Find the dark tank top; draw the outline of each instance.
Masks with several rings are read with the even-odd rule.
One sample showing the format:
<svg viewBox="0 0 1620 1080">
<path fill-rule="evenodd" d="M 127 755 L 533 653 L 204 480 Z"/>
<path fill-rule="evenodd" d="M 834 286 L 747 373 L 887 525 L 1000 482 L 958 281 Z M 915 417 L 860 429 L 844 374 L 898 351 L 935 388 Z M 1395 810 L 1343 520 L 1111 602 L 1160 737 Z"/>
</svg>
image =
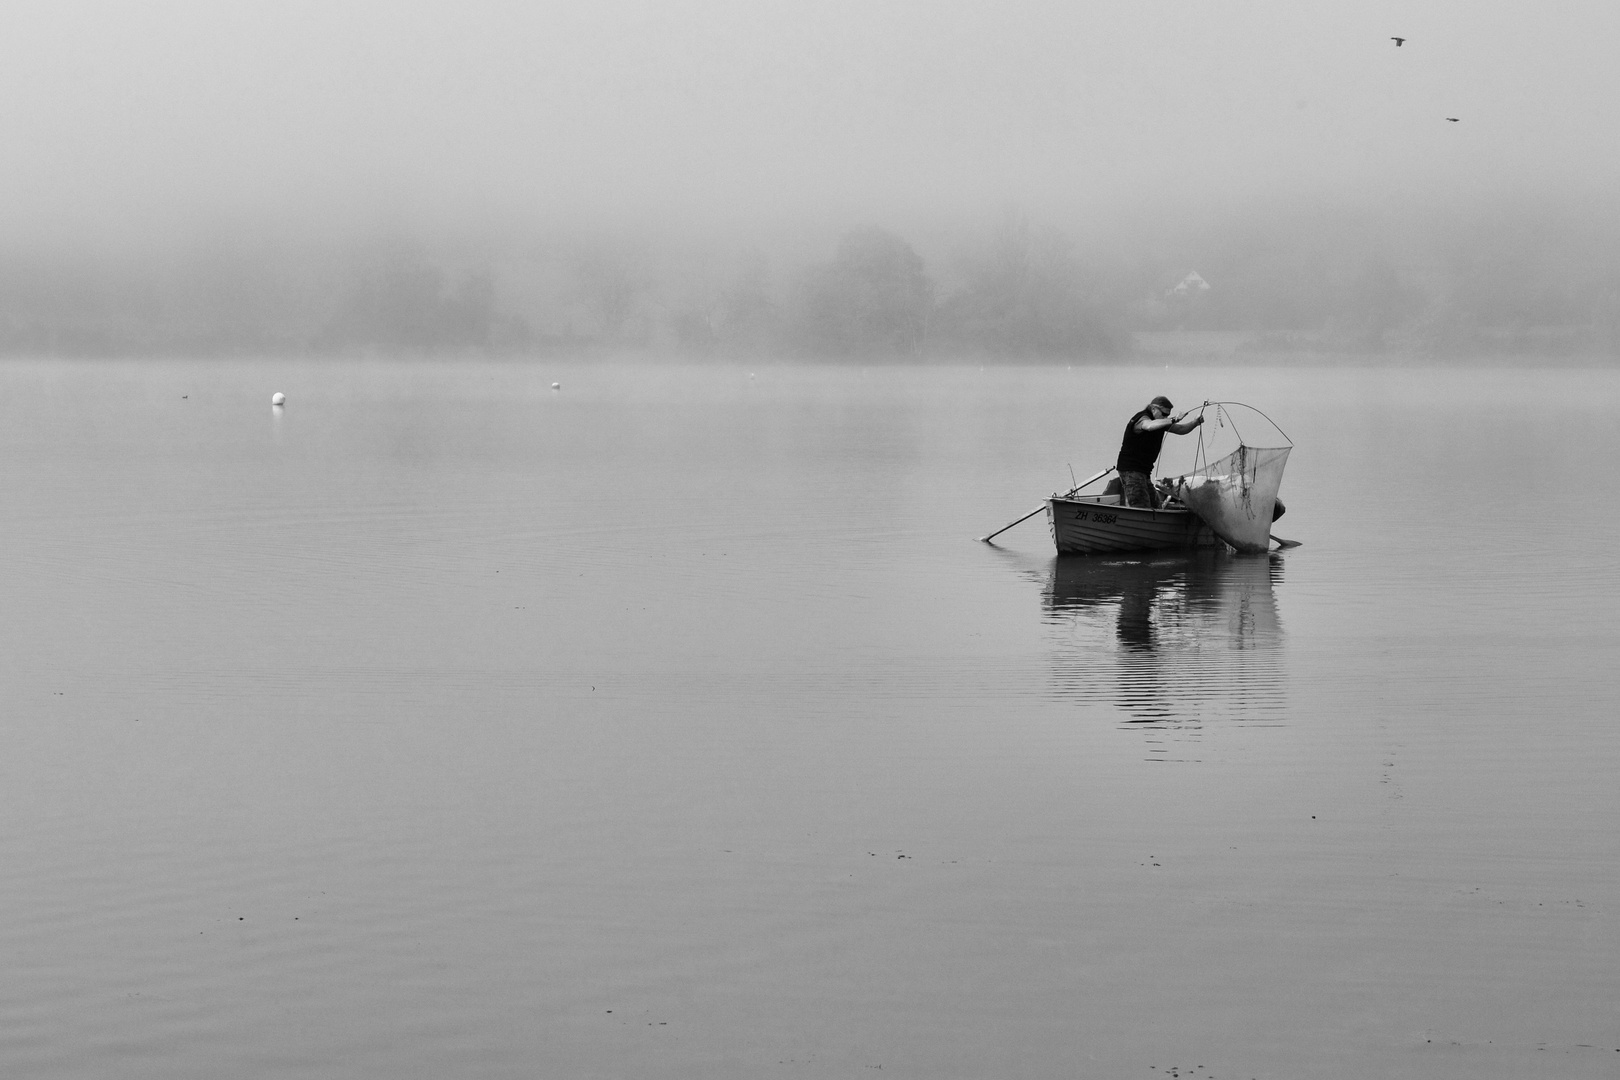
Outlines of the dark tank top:
<svg viewBox="0 0 1620 1080">
<path fill-rule="evenodd" d="M 1127 423 L 1116 465 L 1117 471 L 1151 474 L 1159 454 L 1164 434 L 1164 428 L 1148 432 L 1137 431 L 1136 425 L 1139 420 L 1153 417 L 1147 408 L 1132 416 Z"/>
</svg>

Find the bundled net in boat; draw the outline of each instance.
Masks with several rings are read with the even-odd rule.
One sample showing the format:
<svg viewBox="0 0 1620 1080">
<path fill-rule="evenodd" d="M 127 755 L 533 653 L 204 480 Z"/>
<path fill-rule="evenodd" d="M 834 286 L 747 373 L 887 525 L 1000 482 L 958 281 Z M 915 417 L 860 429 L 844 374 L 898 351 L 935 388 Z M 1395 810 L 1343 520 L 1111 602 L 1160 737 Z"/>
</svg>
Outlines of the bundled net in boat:
<svg viewBox="0 0 1620 1080">
<path fill-rule="evenodd" d="M 1276 499 L 1290 447 L 1253 447 L 1241 444 L 1236 451 L 1206 465 L 1180 480 L 1178 494 L 1184 505 L 1203 519 L 1222 540 L 1241 552 L 1262 552 L 1268 549 Z"/>
</svg>

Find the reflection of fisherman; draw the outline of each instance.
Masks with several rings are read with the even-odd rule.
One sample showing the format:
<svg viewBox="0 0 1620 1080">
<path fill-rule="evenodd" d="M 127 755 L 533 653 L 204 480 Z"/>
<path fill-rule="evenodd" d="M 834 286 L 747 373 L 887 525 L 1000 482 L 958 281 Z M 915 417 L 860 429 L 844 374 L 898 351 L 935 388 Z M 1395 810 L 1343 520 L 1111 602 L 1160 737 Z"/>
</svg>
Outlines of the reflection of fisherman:
<svg viewBox="0 0 1620 1080">
<path fill-rule="evenodd" d="M 1158 583 L 1156 579 L 1132 577 L 1123 582 L 1116 622 L 1116 633 L 1121 646 L 1130 651 L 1153 652 L 1156 644 L 1154 616 L 1155 601 L 1159 598 Z"/>
<path fill-rule="evenodd" d="M 1155 466 L 1165 432 L 1184 435 L 1203 423 L 1203 414 L 1191 421 L 1183 422 L 1184 415 L 1172 418 L 1172 404 L 1166 397 L 1158 396 L 1145 408 L 1133 416 L 1126 426 L 1116 466 L 1122 487 L 1123 504 L 1155 510 L 1160 504 L 1159 496 L 1151 481 L 1151 474 Z"/>
</svg>

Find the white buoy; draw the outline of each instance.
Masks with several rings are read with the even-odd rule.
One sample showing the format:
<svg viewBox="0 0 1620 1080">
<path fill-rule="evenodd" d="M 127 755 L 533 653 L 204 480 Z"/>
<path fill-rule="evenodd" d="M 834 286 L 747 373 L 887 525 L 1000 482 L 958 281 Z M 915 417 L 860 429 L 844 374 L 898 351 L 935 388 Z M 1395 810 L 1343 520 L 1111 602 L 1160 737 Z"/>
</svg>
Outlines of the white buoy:
<svg viewBox="0 0 1620 1080">
<path fill-rule="evenodd" d="M 554 382 L 550 385 L 552 390 L 560 390 L 560 382 Z"/>
<path fill-rule="evenodd" d="M 284 405 L 286 399 L 284 394 L 280 392 L 275 392 L 272 397 L 272 405 L 277 406 Z"/>
</svg>

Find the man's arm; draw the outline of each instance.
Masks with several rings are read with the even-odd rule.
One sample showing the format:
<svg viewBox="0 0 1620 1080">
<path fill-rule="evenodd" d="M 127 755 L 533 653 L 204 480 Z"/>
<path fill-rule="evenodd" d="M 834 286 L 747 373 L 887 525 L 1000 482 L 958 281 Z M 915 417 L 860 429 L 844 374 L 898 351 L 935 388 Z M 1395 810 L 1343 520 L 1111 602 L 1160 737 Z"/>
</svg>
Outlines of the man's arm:
<svg viewBox="0 0 1620 1080">
<path fill-rule="evenodd" d="M 1174 434 L 1185 434 L 1203 423 L 1204 419 L 1202 413 L 1190 421 L 1183 422 L 1185 412 L 1180 419 L 1168 417 L 1156 420 L 1145 417 L 1138 421 L 1135 426 L 1137 431 L 1146 432 L 1164 430 Z"/>
<path fill-rule="evenodd" d="M 1174 434 L 1185 434 L 1199 426 L 1205 421 L 1202 413 L 1189 422 L 1184 420 L 1186 414 L 1184 413 L 1182 418 L 1168 419 L 1164 422 L 1168 425 L 1166 430 Z"/>
</svg>

